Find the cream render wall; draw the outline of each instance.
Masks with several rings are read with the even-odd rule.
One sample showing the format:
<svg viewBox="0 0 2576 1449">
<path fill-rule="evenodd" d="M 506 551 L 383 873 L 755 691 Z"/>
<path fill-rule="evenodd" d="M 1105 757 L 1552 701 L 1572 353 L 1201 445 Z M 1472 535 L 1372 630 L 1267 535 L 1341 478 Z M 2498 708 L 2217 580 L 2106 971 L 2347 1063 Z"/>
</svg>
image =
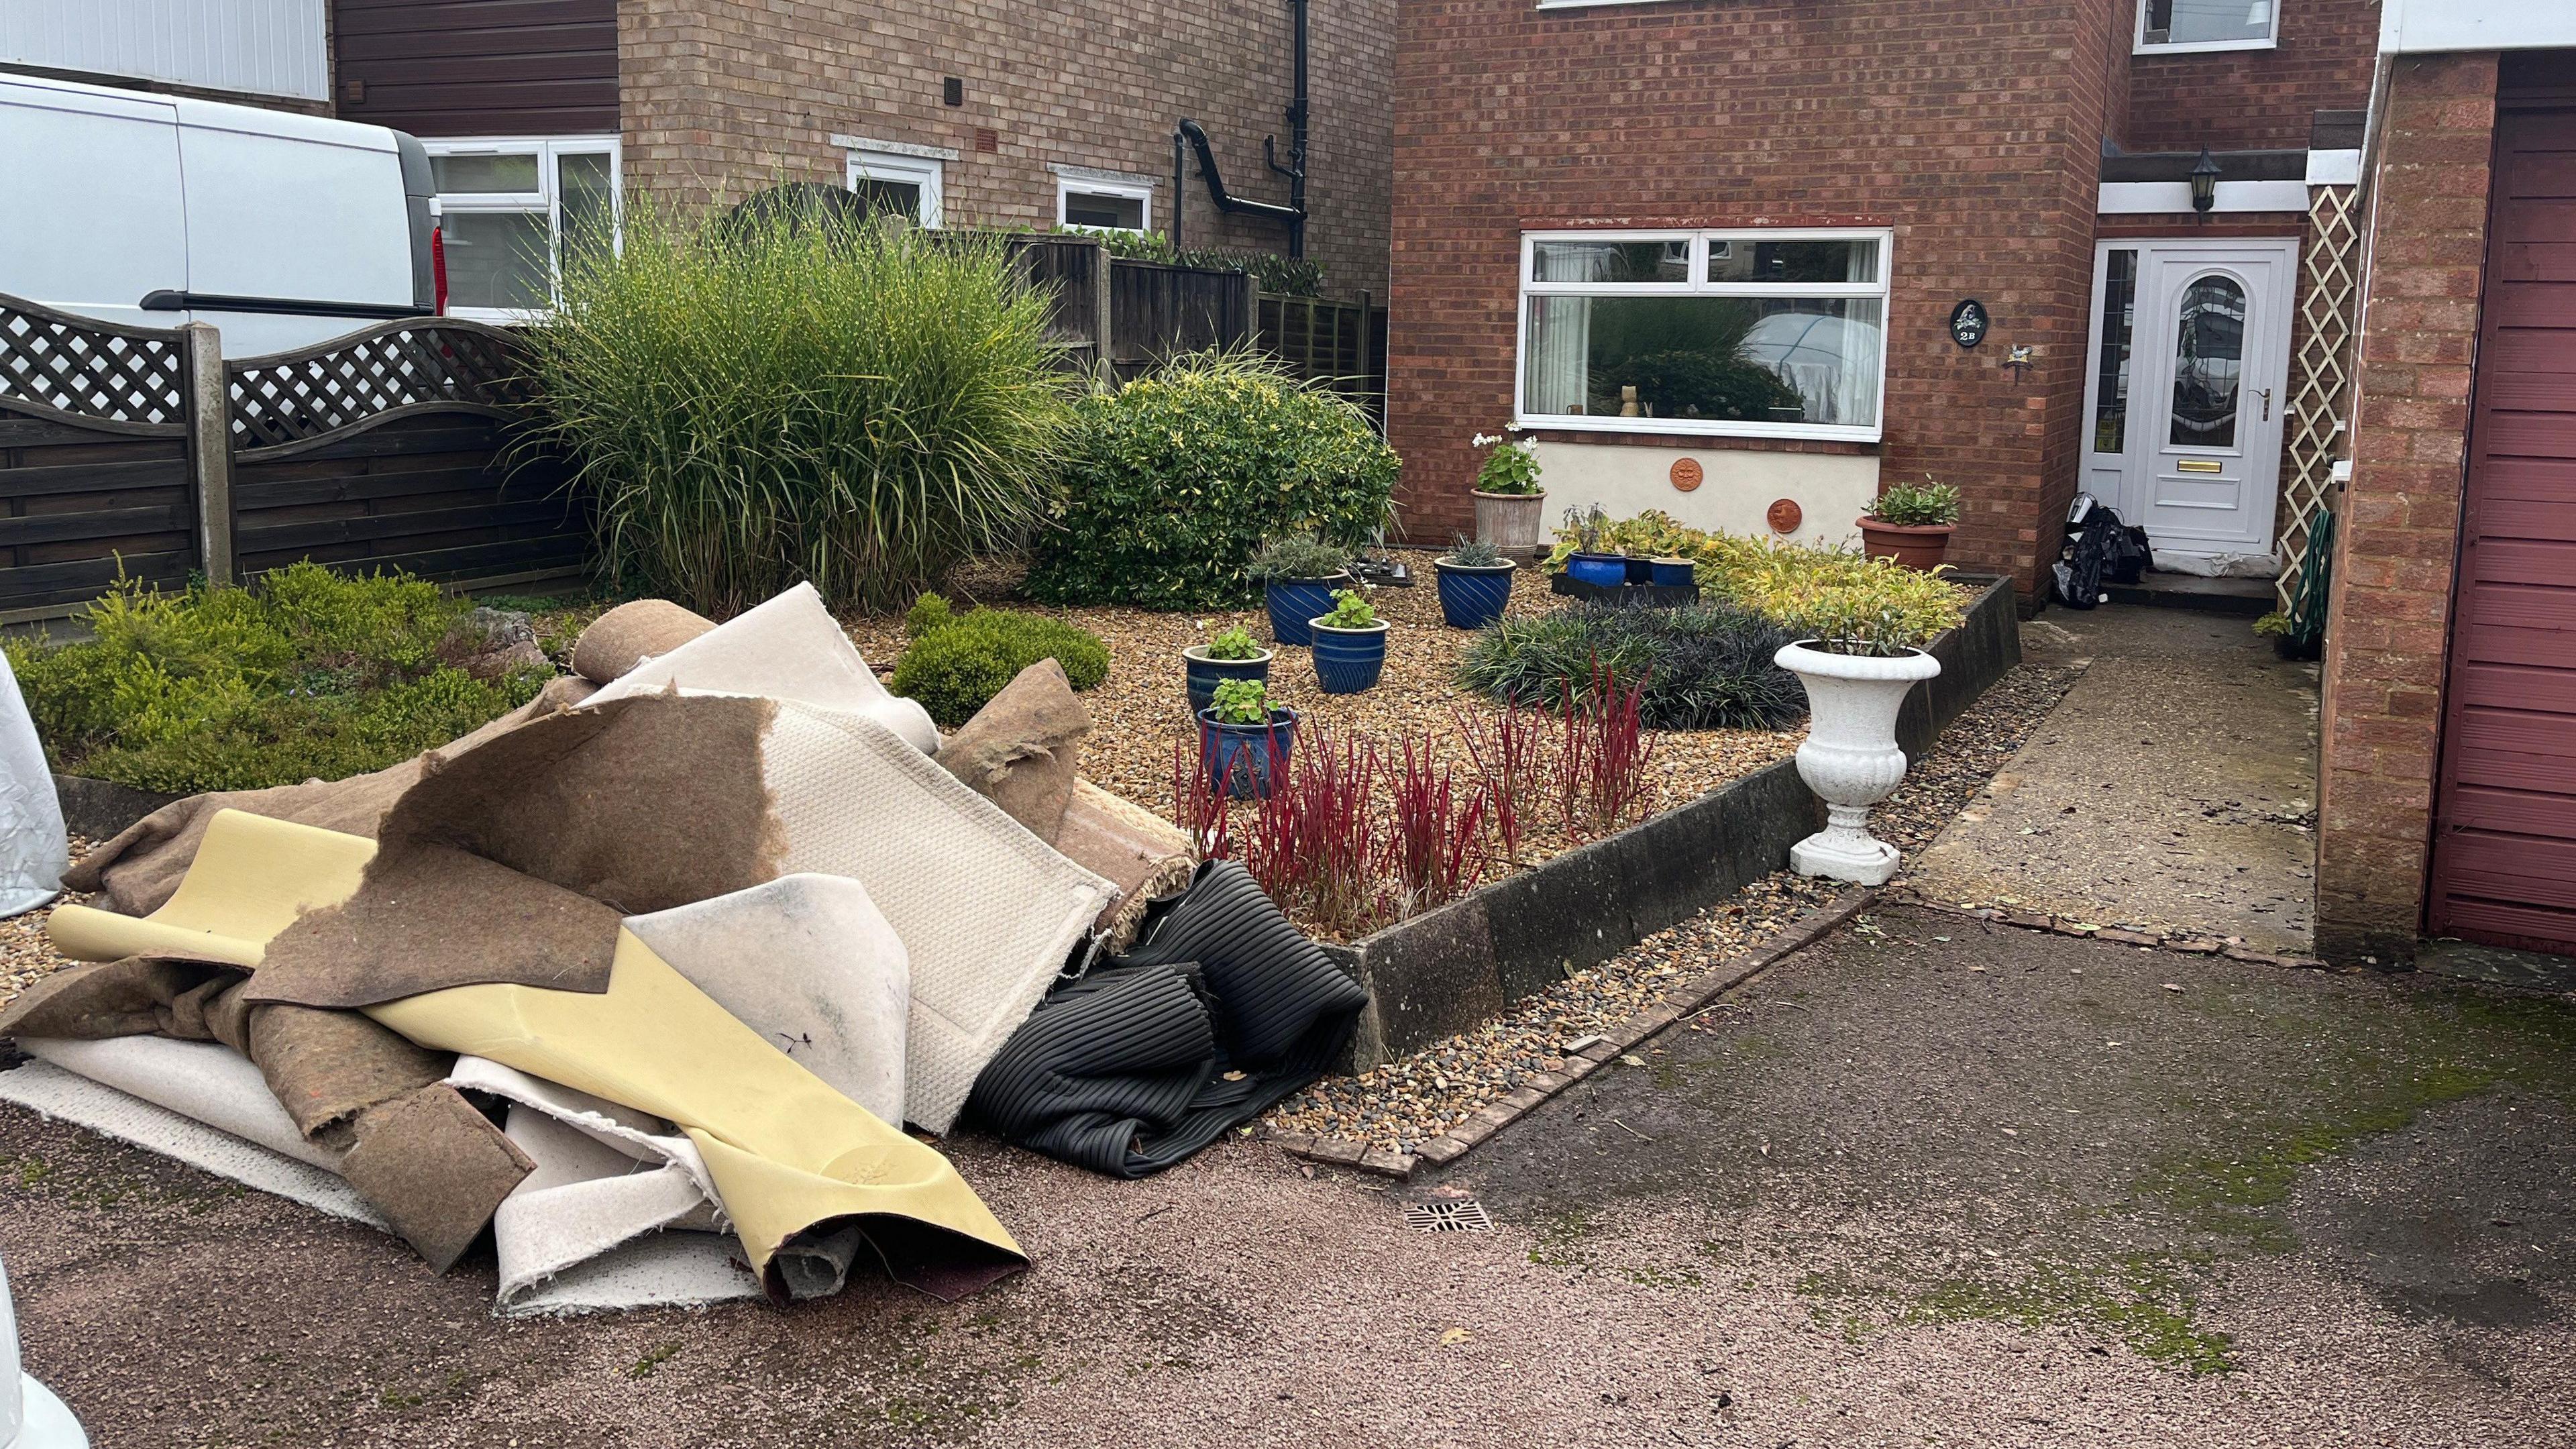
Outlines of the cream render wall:
<svg viewBox="0 0 2576 1449">
<path fill-rule="evenodd" d="M 1879 460 L 1874 454 L 1780 452 L 1725 448 L 1697 450 L 1625 444 L 1540 441 L 1537 446 L 1546 498 L 1546 526 L 1555 527 L 1567 508 L 1588 509 L 1596 504 L 1613 519 L 1657 508 L 1692 528 L 1836 547 L 1859 542 L 1856 520 L 1878 494 Z M 1785 535 L 1774 531 L 1765 518 L 1774 501 L 1785 498 L 1798 503 L 1802 518 L 1799 528 Z M 1699 464 L 1703 481 L 1688 492 L 1676 488 L 1670 478 L 1673 464 L 1686 458 Z"/>
</svg>

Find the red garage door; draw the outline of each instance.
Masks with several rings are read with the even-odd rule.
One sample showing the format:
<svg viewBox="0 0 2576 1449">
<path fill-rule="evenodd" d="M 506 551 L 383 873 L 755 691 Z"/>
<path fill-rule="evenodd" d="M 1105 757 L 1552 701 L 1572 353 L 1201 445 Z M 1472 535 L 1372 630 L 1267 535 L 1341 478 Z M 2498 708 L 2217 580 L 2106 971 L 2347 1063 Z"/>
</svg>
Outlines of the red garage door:
<svg viewBox="0 0 2576 1449">
<path fill-rule="evenodd" d="M 2576 955 L 2576 111 L 2504 111 L 2498 116 L 2495 185 L 2449 679 L 2428 926 L 2434 934 Z"/>
</svg>

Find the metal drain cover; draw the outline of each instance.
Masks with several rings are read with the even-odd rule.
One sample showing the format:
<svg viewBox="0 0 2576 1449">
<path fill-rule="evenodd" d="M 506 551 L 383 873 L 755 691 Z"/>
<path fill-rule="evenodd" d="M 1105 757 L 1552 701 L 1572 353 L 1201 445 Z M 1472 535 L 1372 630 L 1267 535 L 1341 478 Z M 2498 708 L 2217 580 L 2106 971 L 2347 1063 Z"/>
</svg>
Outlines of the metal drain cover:
<svg viewBox="0 0 2576 1449">
<path fill-rule="evenodd" d="M 1454 1199 L 1411 1204 L 1403 1208 L 1403 1218 L 1408 1226 L 1425 1233 L 1491 1232 L 1494 1225 L 1481 1203 L 1473 1199 Z"/>
</svg>

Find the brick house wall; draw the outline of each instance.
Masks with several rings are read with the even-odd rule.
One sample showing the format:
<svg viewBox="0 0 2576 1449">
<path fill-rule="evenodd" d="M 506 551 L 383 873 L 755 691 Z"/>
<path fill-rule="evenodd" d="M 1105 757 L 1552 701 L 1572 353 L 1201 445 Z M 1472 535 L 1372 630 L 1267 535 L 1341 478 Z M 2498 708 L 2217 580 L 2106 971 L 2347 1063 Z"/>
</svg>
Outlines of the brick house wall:
<svg viewBox="0 0 2576 1449">
<path fill-rule="evenodd" d="M 785 178 L 842 182 L 846 155 L 835 134 L 955 150 L 942 181 L 949 226 L 1045 229 L 1056 222 L 1057 164 L 1156 177 L 1155 227 L 1169 226 L 1173 127 L 1185 115 L 1209 129 L 1228 190 L 1253 199 L 1284 203 L 1287 183 L 1263 167 L 1260 138 L 1275 133 L 1285 148 L 1293 62 L 1290 13 L 1276 0 L 1122 6 L 1035 0 L 1006 7 L 824 3 L 814 0 L 629 0 L 618 7 L 625 178 L 632 186 L 693 201 L 745 192 Z M 1312 0 L 1308 255 L 1324 263 L 1328 295 L 1385 294 L 1394 0 Z M 1184 222 L 1185 242 L 1280 249 L 1285 230 L 1275 222 L 1218 215 L 1192 164 Z M 963 78 L 964 106 L 942 104 L 944 76 Z"/>
<path fill-rule="evenodd" d="M 2360 109 L 2368 100 L 2377 50 L 2380 0 L 2283 0 L 2277 45 L 2274 49 L 2129 56 L 2125 118 L 2112 134 L 2129 151 L 2196 151 L 2205 145 L 2217 151 L 2306 148 L 2315 109 Z M 2120 49 L 2134 48 L 2137 0 L 2113 0 L 2123 10 Z"/>
<path fill-rule="evenodd" d="M 1538 11 L 1524 0 L 1404 0 L 1396 59 L 1396 197 L 1389 437 L 1407 462 L 1400 502 L 1408 535 L 1438 539 L 1471 526 L 1472 435 L 1512 417 L 1520 232 L 1571 226 L 1892 226 L 1894 234 L 1881 478 L 1935 476 L 1961 484 L 1969 503 L 1950 555 L 1960 565 L 2009 573 L 2029 592 L 2056 548 L 2078 446 L 2100 143 L 2112 105 L 2110 43 L 2126 44 L 2126 12 L 2111 0 L 1932 10 L 1910 0 L 1838 0 Z M 1949 340 L 1947 314 L 1966 296 L 1989 304 L 1994 333 L 1972 353 Z M 2019 381 L 2001 363 L 2012 345 L 2031 344 L 2038 365 Z M 1690 438 L 1690 448 L 1777 449 L 1767 440 Z"/>
<path fill-rule="evenodd" d="M 2463 492 L 2484 262 L 2498 66 L 2494 52 L 2401 57 L 2391 68 L 2384 133 L 2374 175 L 2374 223 L 2354 422 L 2353 473 L 2341 507 L 2323 677 L 2327 738 L 2319 787 L 2317 947 L 2328 960 L 2411 959 L 2424 908 L 2441 728 L 2441 695 Z"/>
</svg>

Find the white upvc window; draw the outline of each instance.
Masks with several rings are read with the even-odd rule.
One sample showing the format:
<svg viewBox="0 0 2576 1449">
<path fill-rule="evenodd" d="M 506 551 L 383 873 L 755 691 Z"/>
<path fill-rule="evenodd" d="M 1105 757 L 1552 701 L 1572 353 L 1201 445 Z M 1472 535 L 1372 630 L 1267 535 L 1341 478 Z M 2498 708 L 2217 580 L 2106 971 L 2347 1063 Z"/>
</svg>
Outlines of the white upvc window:
<svg viewBox="0 0 2576 1449">
<path fill-rule="evenodd" d="M 604 228 L 612 246 L 616 243 L 621 182 L 619 141 L 613 137 L 424 139 L 437 191 L 450 314 L 477 320 L 506 323 L 544 312 L 558 303 L 565 245 L 589 229 Z"/>
<path fill-rule="evenodd" d="M 2134 54 L 2166 54 L 2275 48 L 2280 0 L 2138 0 Z"/>
<path fill-rule="evenodd" d="M 848 154 L 846 178 L 848 188 L 860 198 L 867 216 L 887 212 L 906 217 L 921 228 L 937 228 L 942 225 L 944 165 L 955 153 L 923 147 L 900 150 L 851 149 Z"/>
<path fill-rule="evenodd" d="M 1154 184 L 1063 170 L 1057 177 L 1058 225 L 1090 229 L 1145 232 L 1153 229 Z"/>
<path fill-rule="evenodd" d="M 1881 437 L 1885 333 L 1892 233 L 1885 229 L 1554 231 L 1523 233 L 1515 422 L 1522 428 L 1876 441 Z"/>
</svg>

